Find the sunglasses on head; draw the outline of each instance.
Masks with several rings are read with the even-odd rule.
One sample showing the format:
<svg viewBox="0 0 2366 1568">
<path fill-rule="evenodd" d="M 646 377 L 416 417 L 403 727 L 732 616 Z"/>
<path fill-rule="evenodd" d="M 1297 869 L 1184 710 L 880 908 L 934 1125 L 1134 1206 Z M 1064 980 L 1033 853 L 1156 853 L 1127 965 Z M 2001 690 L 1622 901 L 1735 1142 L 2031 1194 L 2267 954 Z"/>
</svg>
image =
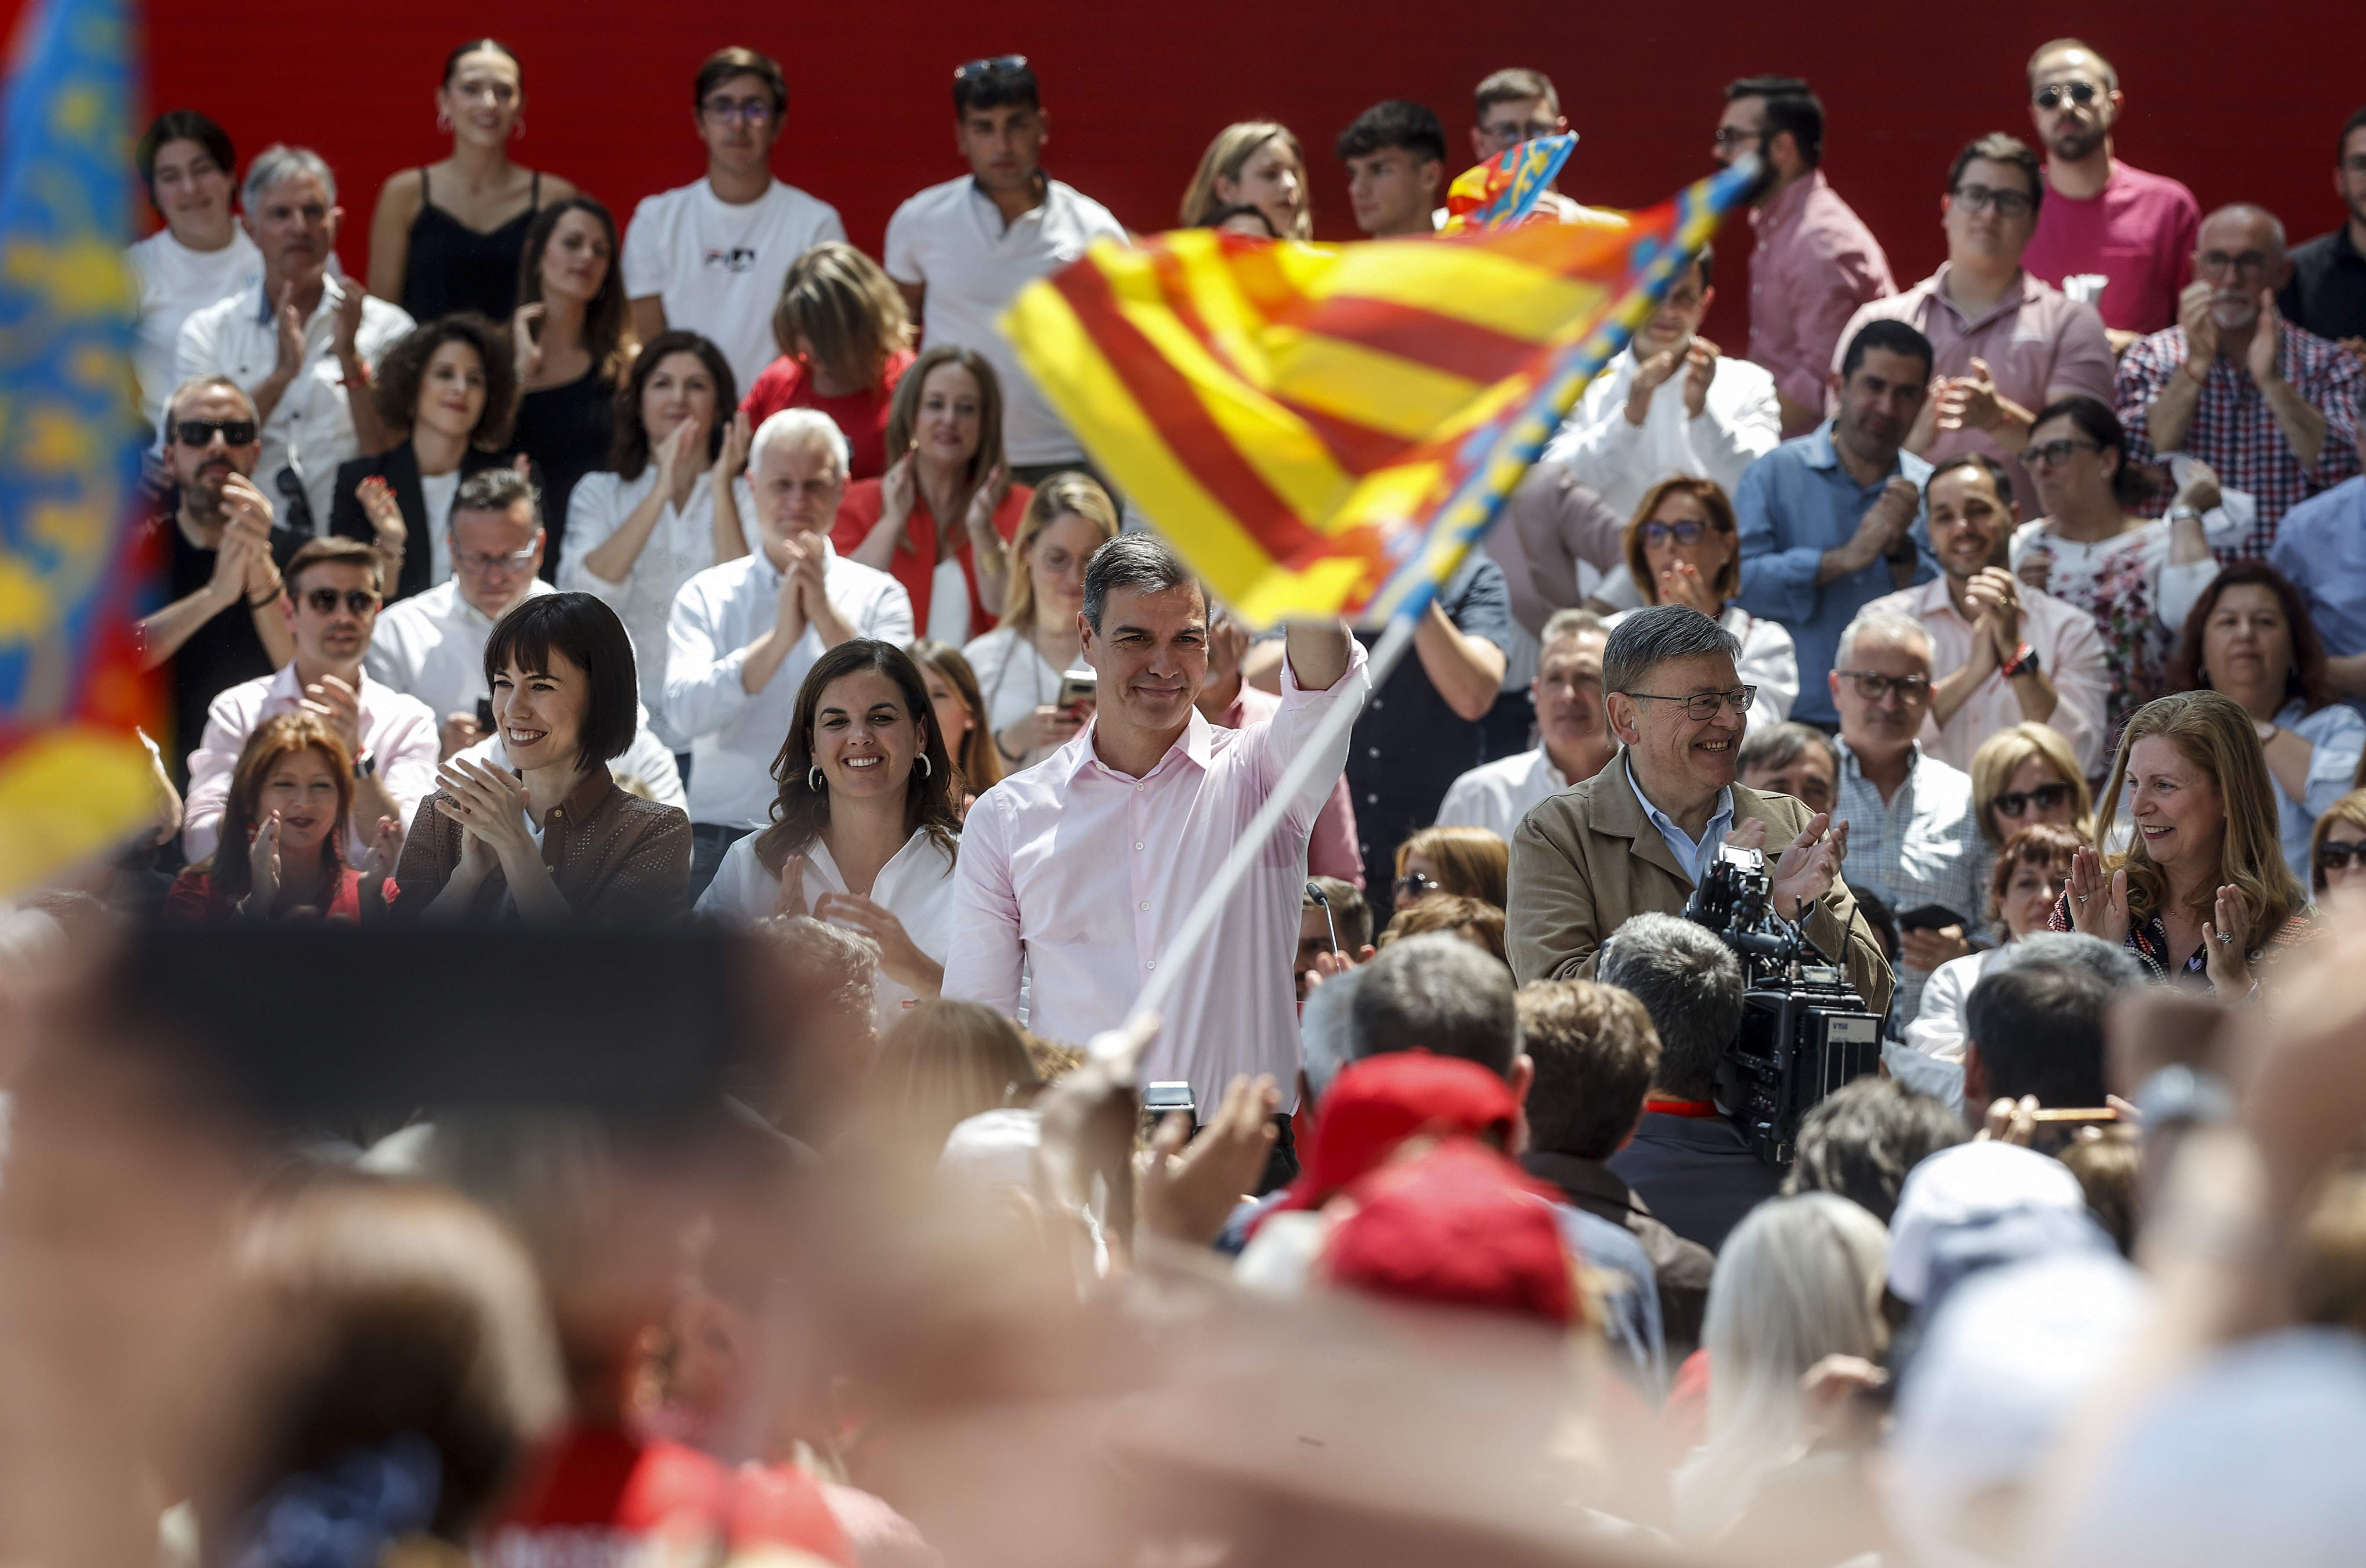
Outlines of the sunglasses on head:
<svg viewBox="0 0 2366 1568">
<path fill-rule="evenodd" d="M 2071 786 L 2059 783 L 2042 785 L 2030 792 L 2007 792 L 1995 797 L 1993 804 L 1998 814 L 2015 818 L 2022 817 L 2033 804 L 2041 811 L 2055 811 L 2067 804 L 2074 797 Z"/>
<path fill-rule="evenodd" d="M 955 82 L 965 82 L 991 75 L 1013 73 L 1026 69 L 1029 58 L 1021 53 L 974 60 L 957 67 L 954 73 Z"/>
<path fill-rule="evenodd" d="M 2072 81 L 2065 84 L 2050 85 L 2037 90 L 2032 101 L 2042 110 L 2054 110 L 2066 99 L 2079 107 L 2090 106 L 2100 96 L 2101 89 L 2094 84 L 2084 81 Z"/>
<path fill-rule="evenodd" d="M 2319 847 L 2317 861 L 2319 869 L 2328 871 L 2348 871 L 2355 858 L 2361 869 L 2366 869 L 2366 842 L 2348 842 L 2329 840 Z"/>
<path fill-rule="evenodd" d="M 341 601 L 349 612 L 355 616 L 366 615 L 375 609 L 380 601 L 378 595 L 371 591 L 355 589 L 341 592 L 324 587 L 309 590 L 303 596 L 303 601 L 315 614 L 329 615 L 335 613 Z"/>
<path fill-rule="evenodd" d="M 175 434 L 180 445 L 193 448 L 202 448 L 208 446 L 216 434 L 220 434 L 227 446 L 248 446 L 256 440 L 257 427 L 254 422 L 248 420 L 212 421 L 194 420 L 180 420 L 175 424 Z"/>
</svg>

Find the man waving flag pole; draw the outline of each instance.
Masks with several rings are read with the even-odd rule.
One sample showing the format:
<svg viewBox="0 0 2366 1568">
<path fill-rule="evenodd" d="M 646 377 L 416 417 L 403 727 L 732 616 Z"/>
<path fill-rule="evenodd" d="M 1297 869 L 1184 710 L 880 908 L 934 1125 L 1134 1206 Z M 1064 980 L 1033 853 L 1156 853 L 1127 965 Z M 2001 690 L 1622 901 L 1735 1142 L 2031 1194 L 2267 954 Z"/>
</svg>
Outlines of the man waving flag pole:
<svg viewBox="0 0 2366 1568">
<path fill-rule="evenodd" d="M 1408 649 L 1431 596 L 1481 536 L 1592 377 L 1616 355 L 1756 176 L 1749 157 L 1622 223 L 1576 226 L 1523 221 L 1569 152 L 1565 136 L 1522 144 L 1455 182 L 1459 229 L 1448 236 L 1328 246 L 1182 230 L 1130 249 L 1106 244 L 1021 293 L 1002 323 L 1022 363 L 1097 462 L 1250 626 L 1341 615 L 1381 630 L 1369 660 L 1375 690 Z M 1343 706 L 1301 747 L 1215 878 L 1200 895 L 1138 1001 L 1128 1034 L 1161 1011 L 1174 982 L 1330 745 L 1358 714 Z"/>
</svg>

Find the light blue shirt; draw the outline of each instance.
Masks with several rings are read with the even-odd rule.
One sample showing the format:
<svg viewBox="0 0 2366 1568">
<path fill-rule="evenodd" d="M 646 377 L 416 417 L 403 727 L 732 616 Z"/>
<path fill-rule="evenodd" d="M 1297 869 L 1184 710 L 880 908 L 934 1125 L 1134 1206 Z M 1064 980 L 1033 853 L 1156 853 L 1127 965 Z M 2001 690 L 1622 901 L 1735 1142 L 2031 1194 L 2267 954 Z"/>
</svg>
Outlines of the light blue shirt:
<svg viewBox="0 0 2366 1568">
<path fill-rule="evenodd" d="M 1703 837 L 1696 842 L 1654 804 L 1640 788 L 1632 771 L 1631 759 L 1627 762 L 1627 777 L 1649 820 L 1659 832 L 1678 862 L 1686 868 L 1696 887 L 1700 886 L 1707 866 L 1713 863 L 1733 823 L 1734 807 L 1730 787 L 1721 789 L 1718 800 L 1718 809 L 1708 821 Z"/>
<path fill-rule="evenodd" d="M 2327 653 L 2342 657 L 2366 651 L 2366 476 L 2355 477 L 2292 507 L 2278 523 L 2268 560 L 2301 589 Z"/>
<path fill-rule="evenodd" d="M 1899 588 L 1886 559 L 1818 586 L 1822 553 L 1845 545 L 1880 494 L 1890 473 L 1862 488 L 1841 465 L 1832 443 L 1833 420 L 1815 430 L 1759 458 L 1744 472 L 1734 498 L 1741 561 L 1741 587 L 1736 602 L 1753 615 L 1778 622 L 1789 630 L 1796 647 L 1800 693 L 1789 716 L 1830 726 L 1838 723 L 1828 683 L 1841 633 L 1865 605 Z M 1911 583 L 1927 582 L 1939 572 L 1927 546 L 1926 525 L 1919 516 L 1913 530 L 1918 557 Z M 1931 463 L 1901 449 L 1891 472 L 1922 488 L 1932 471 Z"/>
</svg>

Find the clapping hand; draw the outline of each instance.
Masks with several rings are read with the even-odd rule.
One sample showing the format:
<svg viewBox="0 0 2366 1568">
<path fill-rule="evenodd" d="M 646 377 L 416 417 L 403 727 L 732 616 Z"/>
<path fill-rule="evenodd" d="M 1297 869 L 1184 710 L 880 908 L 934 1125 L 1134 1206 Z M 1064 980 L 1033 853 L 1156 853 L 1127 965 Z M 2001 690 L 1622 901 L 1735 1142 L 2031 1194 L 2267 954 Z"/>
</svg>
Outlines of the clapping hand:
<svg viewBox="0 0 2366 1568">
<path fill-rule="evenodd" d="M 1676 560 L 1658 573 L 1659 603 L 1687 605 L 1714 619 L 1721 614 L 1723 606 L 1715 594 L 1711 585 L 1690 562 Z"/>
<path fill-rule="evenodd" d="M 901 531 L 910 517 L 917 491 L 916 453 L 908 451 L 885 469 L 881 478 L 881 496 L 882 507 L 879 526 L 888 526 Z"/>
<path fill-rule="evenodd" d="M 746 468 L 753 430 L 749 417 L 744 410 L 734 412 L 727 423 L 713 466 L 718 488 L 726 486 Z"/>
<path fill-rule="evenodd" d="M 654 457 L 659 472 L 659 489 L 670 491 L 684 465 L 691 461 L 693 444 L 704 441 L 705 431 L 704 422 L 693 417 L 684 419 L 670 434 L 656 444 Z"/>
<path fill-rule="evenodd" d="M 1697 419 L 1705 412 L 1707 395 L 1715 377 L 1719 350 L 1713 342 L 1696 335 L 1685 352 L 1683 397 L 1688 419 Z"/>
<path fill-rule="evenodd" d="M 349 758 L 358 758 L 363 749 L 357 694 L 353 686 L 335 675 L 324 675 L 320 682 L 304 686 L 300 707 L 321 718 L 344 746 Z"/>
<path fill-rule="evenodd" d="M 2248 993 L 2253 983 L 2248 954 L 2251 924 L 2248 903 L 2239 886 L 2223 884 L 2215 893 L 2213 919 L 2203 925 L 2206 972 L 2214 992 L 2221 999 L 2235 1000 Z"/>
<path fill-rule="evenodd" d="M 511 324 L 516 378 L 522 386 L 530 386 L 542 367 L 543 352 L 534 329 L 539 325 L 546 313 L 546 304 L 537 301 L 520 305 L 513 312 Z"/>
<path fill-rule="evenodd" d="M 2198 380 L 2206 377 L 2217 349 L 2217 326 L 2211 308 L 2214 290 L 2209 283 L 2198 279 L 2180 291 L 2178 320 L 2188 342 L 2185 371 Z"/>
<path fill-rule="evenodd" d="M 282 863 L 279 852 L 280 813 L 275 808 L 254 832 L 249 845 L 250 892 L 238 905 L 241 912 L 266 919 L 276 902 L 281 880 Z"/>
<path fill-rule="evenodd" d="M 276 332 L 274 378 L 285 381 L 292 378 L 300 367 L 306 350 L 306 321 L 294 304 L 294 282 L 283 283 L 275 317 Z"/>
<path fill-rule="evenodd" d="M 806 904 L 803 888 L 803 876 L 806 866 L 806 857 L 800 854 L 793 854 L 784 858 L 778 875 L 777 889 L 772 912 L 774 918 L 795 918 L 806 914 Z"/>
<path fill-rule="evenodd" d="M 483 766 L 465 757 L 453 757 L 439 769 L 437 780 L 441 791 L 434 802 L 437 813 L 461 825 L 465 838 L 481 843 L 496 859 L 512 854 L 531 856 L 535 851 L 527 816 L 529 791 L 521 780 L 505 772 Z"/>
<path fill-rule="evenodd" d="M 1774 864 L 1770 876 L 1774 908 L 1778 915 L 1795 920 L 1805 919 L 1812 905 L 1831 890 L 1844 863 L 1848 827 L 1845 819 L 1835 823 L 1828 812 L 1812 816 Z M 1729 836 L 1727 842 L 1744 848 L 1762 848 L 1768 829 L 1763 821 L 1752 821 Z"/>
<path fill-rule="evenodd" d="M 941 987 L 943 968 L 919 949 L 896 914 L 873 900 L 851 893 L 824 892 L 814 903 L 814 918 L 843 925 L 870 939 L 880 949 L 879 970 L 915 993 L 933 995 Z"/>
<path fill-rule="evenodd" d="M 341 360 L 352 358 L 356 351 L 358 332 L 363 322 L 366 292 L 357 282 L 349 278 L 342 281 L 332 325 L 332 349 Z"/>
<path fill-rule="evenodd" d="M 2278 380 L 2278 359 L 2281 344 L 2281 314 L 2273 289 L 2263 288 L 2260 292 L 2260 310 L 2253 333 L 2246 352 L 2246 367 L 2255 385 L 2263 389 Z"/>
<path fill-rule="evenodd" d="M 2123 868 L 2112 874 L 2106 883 L 2100 856 L 2094 849 L 2082 847 L 2074 853 L 2067 896 L 2068 910 L 2075 930 L 2119 945 L 2125 942 L 2130 928 L 2127 872 Z"/>
<path fill-rule="evenodd" d="M 1985 635 L 2000 663 L 2010 662 L 2019 647 L 2021 616 L 2018 602 L 2019 581 L 2007 570 L 1990 567 L 1975 573 L 1966 585 L 1966 601 L 1973 608 L 1975 635 Z"/>
<path fill-rule="evenodd" d="M 366 908 L 383 908 L 385 881 L 393 875 L 400 860 L 403 835 L 400 825 L 393 817 L 380 816 L 376 832 L 360 866 L 359 897 Z"/>
<path fill-rule="evenodd" d="M 971 494 L 963 521 L 966 529 L 974 540 L 983 536 L 999 542 L 993 529 L 993 518 L 1008 492 L 1009 480 L 1007 467 L 997 462 Z"/>
<path fill-rule="evenodd" d="M 400 554 L 407 546 L 407 525 L 402 515 L 399 501 L 389 481 L 381 477 L 373 475 L 361 480 L 355 487 L 356 499 L 373 528 L 377 547 L 389 556 Z"/>
<path fill-rule="evenodd" d="M 1975 357 L 1970 361 L 1971 376 L 1944 378 L 1936 390 L 1936 429 L 1952 431 L 1968 428 L 1993 432 L 2003 420 L 2003 412 L 1990 369 L 1982 358 Z"/>
<path fill-rule="evenodd" d="M 1664 350 L 1639 362 L 1631 380 L 1625 416 L 1630 423 L 1640 427 L 1646 421 L 1651 401 L 1657 390 L 1676 370 L 1681 361 L 1679 351 L 1673 349 Z"/>
</svg>

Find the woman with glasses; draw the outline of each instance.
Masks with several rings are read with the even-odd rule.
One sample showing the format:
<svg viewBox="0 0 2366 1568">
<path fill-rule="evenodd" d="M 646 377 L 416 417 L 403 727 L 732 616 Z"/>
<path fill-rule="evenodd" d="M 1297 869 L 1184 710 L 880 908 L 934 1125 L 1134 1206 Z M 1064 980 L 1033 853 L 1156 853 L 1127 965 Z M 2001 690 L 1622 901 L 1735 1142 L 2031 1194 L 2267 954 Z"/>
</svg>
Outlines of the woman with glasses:
<svg viewBox="0 0 2366 1568">
<path fill-rule="evenodd" d="M 2317 816 L 2346 793 L 2366 750 L 2366 718 L 2336 698 L 2327 674 L 2325 652 L 2300 592 L 2266 562 L 2251 560 L 2227 567 L 2209 584 L 2191 615 L 2169 671 L 2172 690 L 2211 689 L 2234 699 L 2253 720 L 2271 780 L 2282 848 L 2296 878 L 2308 880 L 2310 835 Z"/>
<path fill-rule="evenodd" d="M 513 444 L 534 462 L 542 478 L 541 511 L 548 541 L 541 575 L 556 583 L 570 497 L 580 479 L 604 466 L 614 444 L 615 391 L 639 347 L 630 332 L 614 220 L 604 205 L 589 197 L 576 196 L 545 206 L 528 228 L 511 330 L 519 399 Z"/>
<path fill-rule="evenodd" d="M 1746 718 L 1752 731 L 1786 720 L 1800 688 L 1797 655 L 1791 634 L 1774 621 L 1753 616 L 1733 602 L 1741 586 L 1737 519 L 1724 490 L 1715 480 L 1680 476 L 1657 485 L 1645 495 L 1625 534 L 1622 554 L 1644 605 L 1684 604 L 1713 618 L 1741 644 L 1735 666 L 1742 682 L 1756 689 Z M 1606 630 L 1614 629 L 1634 611 L 1624 611 L 1606 619 Z"/>
<path fill-rule="evenodd" d="M 2022 523 L 2011 540 L 2011 566 L 2022 581 L 2094 616 L 2110 671 L 2105 750 L 2112 750 L 2128 716 L 2168 688 L 2168 665 L 2178 634 L 2219 567 L 2206 540 L 2202 516 L 2219 503 L 2218 479 L 2205 465 L 2192 463 L 2164 519 L 2148 519 L 2130 512 L 2152 492 L 2153 479 L 2129 462 L 2124 430 L 2112 410 L 2102 401 L 2081 395 L 2058 399 L 2039 411 L 2021 457 L 2034 484 L 2045 514 Z"/>
<path fill-rule="evenodd" d="M 1306 167 L 1298 140 L 1286 127 L 1272 121 L 1249 121 L 1226 126 L 1209 145 L 1183 198 L 1179 215 L 1182 227 L 1213 226 L 1221 210 L 1248 209 L 1264 215 L 1272 237 L 1307 241 L 1313 234 Z"/>
<path fill-rule="evenodd" d="M 452 154 L 435 164 L 398 171 L 381 187 L 372 218 L 368 282 L 370 293 L 402 307 L 415 321 L 427 321 L 459 310 L 506 321 L 516 303 L 520 260 L 530 221 L 542 207 L 577 195 L 571 182 L 512 163 L 508 144 L 525 133 L 521 64 L 508 47 L 488 37 L 462 44 L 448 55 L 436 97 L 438 128 L 452 135 Z"/>
<path fill-rule="evenodd" d="M 2002 847 L 1987 882 L 1987 923 L 2007 944 L 2046 929 L 2049 915 L 2068 883 L 2074 858 L 2089 842 L 2082 834 L 2067 826 L 2039 823 L 2018 829 Z M 1905 1047 L 1926 1057 L 1958 1065 L 1951 1078 L 1952 1098 L 1960 1103 L 1962 1089 L 1960 1068 L 1966 1039 L 1965 1002 L 2000 947 L 1975 952 L 1938 966 L 1924 987 L 1918 1013 L 1905 1028 Z M 1901 1069 L 1893 1064 L 1892 1075 L 1909 1079 L 1910 1087 L 1932 1088 L 1912 1076 L 1913 1063 Z"/>
<path fill-rule="evenodd" d="M 1401 910 L 1433 894 L 1444 893 L 1475 898 L 1502 909 L 1505 905 L 1508 873 L 1508 847 L 1504 840 L 1489 829 L 1468 827 L 1432 827 L 1416 831 L 1399 845 L 1395 857 L 1392 908 Z"/>
<path fill-rule="evenodd" d="M 2311 888 L 2320 897 L 2331 893 L 2366 889 L 2366 789 L 2352 789 L 2319 817 L 2311 839 Z"/>
<path fill-rule="evenodd" d="M 2043 824 L 2066 828 L 2091 844 L 2094 811 L 2091 793 L 2067 739 L 2049 726 L 2027 721 L 1997 732 L 1980 746 L 1970 761 L 1975 817 L 1981 834 L 1982 866 L 1975 884 L 1985 884 L 1988 864 L 2011 839 L 2027 828 Z"/>
</svg>

